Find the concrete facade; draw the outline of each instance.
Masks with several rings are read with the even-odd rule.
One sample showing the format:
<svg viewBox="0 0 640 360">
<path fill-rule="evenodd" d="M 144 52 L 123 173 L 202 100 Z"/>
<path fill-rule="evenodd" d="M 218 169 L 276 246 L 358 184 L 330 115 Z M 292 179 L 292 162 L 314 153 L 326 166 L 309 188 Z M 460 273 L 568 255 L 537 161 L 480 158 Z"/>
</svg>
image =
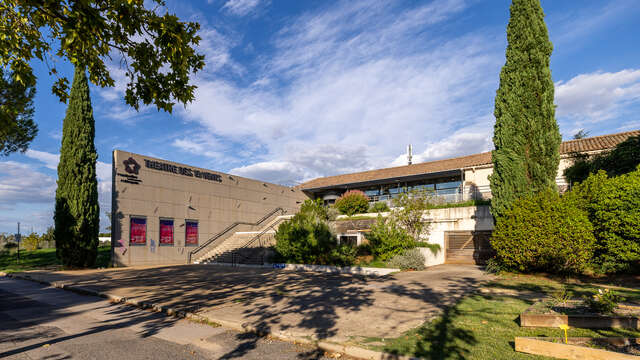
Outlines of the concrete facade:
<svg viewBox="0 0 640 360">
<path fill-rule="evenodd" d="M 446 232 L 466 232 L 491 231 L 495 228 L 489 205 L 483 205 L 479 206 L 473 206 L 438 209 L 432 209 L 424 212 L 423 218 L 430 223 L 429 232 L 428 236 L 424 237 L 422 240 L 430 243 L 439 245 L 441 249 L 434 254 L 429 248 L 420 248 L 420 250 L 425 257 L 425 266 L 432 266 L 446 263 Z M 360 245 L 360 239 L 366 238 L 366 233 L 371 227 L 379 214 L 375 213 L 359 214 L 358 217 L 368 217 L 371 219 L 348 220 L 349 218 L 343 215 L 337 217 L 337 221 L 331 223 L 332 230 L 340 236 L 358 236 L 358 245 Z M 389 216 L 390 212 L 380 213 L 383 217 Z"/>
<path fill-rule="evenodd" d="M 189 252 L 235 222 L 256 222 L 278 207 L 288 214 L 294 214 L 307 196 L 297 189 L 250 179 L 123 151 L 115 150 L 113 154 L 112 195 L 112 258 L 115 266 L 170 264 L 186 264 Z M 131 244 L 130 229 L 132 218 L 146 221 L 146 240 L 144 244 Z M 161 219 L 173 221 L 173 245 L 159 243 Z M 186 221 L 197 222 L 197 245 L 186 245 Z"/>
<path fill-rule="evenodd" d="M 471 206 L 467 207 L 463 207 L 429 210 L 427 217 L 431 223 L 429 236 L 427 241 L 432 244 L 439 244 L 440 250 L 435 254 L 430 250 L 426 248 L 421 248 L 421 251 L 425 257 L 425 265 L 430 266 L 444 264 L 446 253 L 445 233 L 452 231 L 492 231 L 494 227 L 493 218 L 490 212 L 490 206 Z"/>
</svg>

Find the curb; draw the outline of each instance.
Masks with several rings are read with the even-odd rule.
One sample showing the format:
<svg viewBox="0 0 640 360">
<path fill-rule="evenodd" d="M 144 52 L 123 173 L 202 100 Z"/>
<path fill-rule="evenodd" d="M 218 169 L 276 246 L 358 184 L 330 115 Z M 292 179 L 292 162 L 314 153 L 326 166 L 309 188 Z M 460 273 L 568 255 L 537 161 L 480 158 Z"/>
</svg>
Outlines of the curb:
<svg viewBox="0 0 640 360">
<path fill-rule="evenodd" d="M 341 353 L 355 358 L 369 360 L 419 360 L 420 358 L 399 355 L 371 350 L 355 346 L 330 342 L 322 340 L 313 341 L 307 338 L 293 336 L 279 331 L 270 331 L 258 328 L 250 324 L 245 324 L 233 321 L 211 318 L 184 311 L 179 311 L 172 308 L 102 292 L 78 286 L 69 285 L 62 282 L 51 282 L 32 277 L 28 275 L 23 275 L 0 272 L 0 276 L 30 281 L 72 292 L 82 295 L 95 296 L 103 298 L 115 303 L 120 303 L 126 305 L 135 306 L 141 309 L 150 309 L 153 311 L 163 313 L 167 315 L 202 322 L 209 322 L 216 323 L 223 327 L 240 332 L 253 333 L 260 336 L 268 336 L 283 341 L 314 346 L 319 349 L 324 351 Z"/>
</svg>

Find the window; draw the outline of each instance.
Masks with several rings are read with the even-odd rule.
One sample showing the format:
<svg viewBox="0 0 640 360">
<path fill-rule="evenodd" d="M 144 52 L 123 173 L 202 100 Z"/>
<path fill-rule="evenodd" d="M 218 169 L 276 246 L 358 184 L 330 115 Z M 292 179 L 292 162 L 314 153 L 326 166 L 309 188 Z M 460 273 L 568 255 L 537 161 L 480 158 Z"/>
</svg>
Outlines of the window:
<svg viewBox="0 0 640 360">
<path fill-rule="evenodd" d="M 185 245 L 188 246 L 197 246 L 198 244 L 198 222 L 196 221 L 190 220 L 186 220 L 185 223 Z"/>
<path fill-rule="evenodd" d="M 160 219 L 160 229 L 159 245 L 163 245 L 174 246 L 174 223 L 173 219 Z"/>
<path fill-rule="evenodd" d="M 460 187 L 461 183 L 460 181 L 451 181 L 453 182 L 448 182 L 440 183 L 436 184 L 436 189 L 440 190 L 443 189 L 447 189 L 456 188 Z"/>
<path fill-rule="evenodd" d="M 343 244 L 354 247 L 358 245 L 358 236 L 356 235 L 341 235 L 339 239 L 339 244 Z"/>
<path fill-rule="evenodd" d="M 366 195 L 371 198 L 371 197 L 378 196 L 380 194 L 380 190 L 378 189 L 369 189 L 371 190 L 366 190 L 364 191 L 365 195 Z"/>
<path fill-rule="evenodd" d="M 146 218 L 142 217 L 130 217 L 130 245 L 146 245 Z"/>
</svg>

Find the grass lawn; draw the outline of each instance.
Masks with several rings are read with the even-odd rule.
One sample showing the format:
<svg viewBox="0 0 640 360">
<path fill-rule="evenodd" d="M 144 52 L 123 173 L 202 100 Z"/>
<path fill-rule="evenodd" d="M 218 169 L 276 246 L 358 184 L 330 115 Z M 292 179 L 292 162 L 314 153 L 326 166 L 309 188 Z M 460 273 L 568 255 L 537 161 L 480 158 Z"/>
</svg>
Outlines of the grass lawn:
<svg viewBox="0 0 640 360">
<path fill-rule="evenodd" d="M 8 253 L 4 252 L 0 254 L 0 271 L 7 273 L 41 269 L 54 270 L 58 270 L 62 268 L 56 257 L 56 249 L 40 249 L 31 251 L 23 250 L 20 251 L 20 259 L 18 263 L 15 251 Z M 98 253 L 95 268 L 109 267 L 111 252 L 111 247 L 98 247 Z"/>
<path fill-rule="evenodd" d="M 538 336 L 561 337 L 563 333 L 561 329 L 543 328 L 520 328 L 519 323 L 519 314 L 533 304 L 539 296 L 548 296 L 561 287 L 561 282 L 540 277 L 528 276 L 502 275 L 499 279 L 485 286 L 485 290 L 464 298 L 456 305 L 448 309 L 438 318 L 395 339 L 366 339 L 363 344 L 376 343 L 369 348 L 399 354 L 412 355 L 432 359 L 544 359 L 544 357 L 514 352 L 513 344 L 515 336 Z M 629 337 L 640 337 L 640 331 L 625 329 L 577 329 L 573 328 L 568 331 L 568 336 L 602 337 L 606 336 Z M 577 298 L 594 292 L 598 287 L 573 281 L 566 281 L 565 286 Z M 614 287 L 613 290 L 626 298 L 628 302 L 640 303 L 640 290 L 635 289 Z M 379 345 L 382 341 L 387 345 Z"/>
</svg>

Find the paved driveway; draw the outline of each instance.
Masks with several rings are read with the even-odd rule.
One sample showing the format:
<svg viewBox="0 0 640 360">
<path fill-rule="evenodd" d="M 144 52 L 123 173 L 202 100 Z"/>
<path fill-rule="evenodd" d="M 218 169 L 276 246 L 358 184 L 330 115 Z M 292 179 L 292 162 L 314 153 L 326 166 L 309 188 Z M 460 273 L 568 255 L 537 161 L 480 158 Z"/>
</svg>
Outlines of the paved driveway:
<svg viewBox="0 0 640 360">
<path fill-rule="evenodd" d="M 174 266 L 59 272 L 31 272 L 31 276 L 53 281 L 60 281 L 113 294 L 168 306 L 224 320 L 245 322 L 266 330 L 278 330 L 297 336 L 343 341 L 361 337 L 396 337 L 434 317 L 445 307 L 453 303 L 460 297 L 473 291 L 484 281 L 490 278 L 477 267 L 468 265 L 442 265 L 418 272 L 405 272 L 385 277 L 366 277 L 355 275 L 333 274 L 250 268 L 241 268 L 207 265 Z"/>
</svg>

